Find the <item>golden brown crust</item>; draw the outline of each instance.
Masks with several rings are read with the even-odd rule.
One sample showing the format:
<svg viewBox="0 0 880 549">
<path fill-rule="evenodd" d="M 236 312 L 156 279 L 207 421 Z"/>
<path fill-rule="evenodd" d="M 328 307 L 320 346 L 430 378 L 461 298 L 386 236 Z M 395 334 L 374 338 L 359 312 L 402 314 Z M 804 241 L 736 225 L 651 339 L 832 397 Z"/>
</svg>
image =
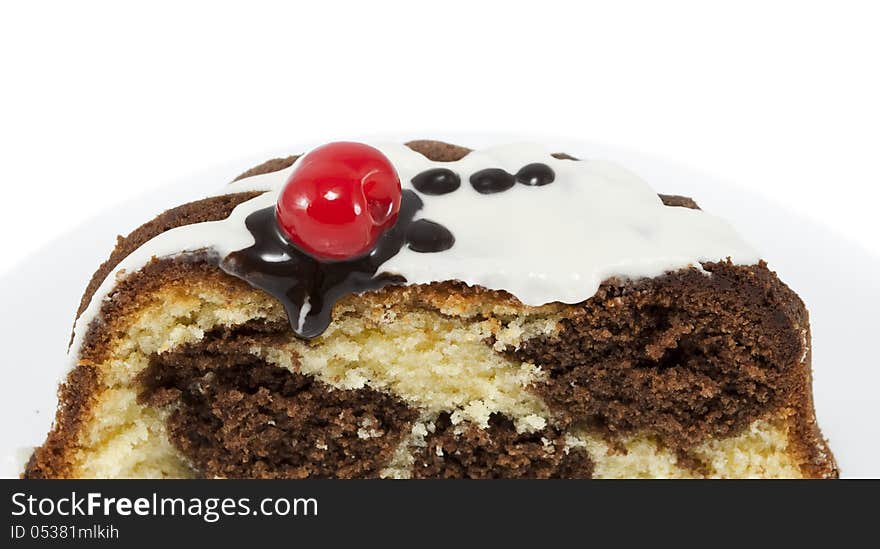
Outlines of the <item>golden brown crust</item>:
<svg viewBox="0 0 880 549">
<path fill-rule="evenodd" d="M 238 181 L 242 179 L 258 175 L 275 172 L 290 167 L 300 155 L 292 155 L 287 157 L 271 159 L 244 172 L 235 178 L 233 181 Z"/>
<path fill-rule="evenodd" d="M 449 162 L 459 160 L 468 154 L 471 150 L 467 148 L 442 142 L 430 140 L 414 140 L 405 143 L 406 146 L 433 161 L 438 162 Z"/>
<path fill-rule="evenodd" d="M 90 415 L 90 411 L 94 406 L 100 387 L 97 370 L 86 363 L 81 363 L 78 367 L 71 371 L 65 383 L 58 390 L 59 406 L 52 431 L 43 445 L 34 451 L 26 466 L 22 478 L 69 478 L 73 467 L 72 452 L 77 447 L 77 437 L 80 429 Z"/>
<path fill-rule="evenodd" d="M 185 204 L 168 210 L 136 229 L 126 237 L 118 236 L 116 246 L 110 256 L 93 275 L 82 297 L 76 316 L 78 318 L 88 306 L 93 296 L 104 280 L 122 260 L 146 242 L 166 231 L 181 226 L 210 221 L 225 219 L 237 205 L 260 194 L 260 192 L 244 192 L 213 197 Z"/>
<path fill-rule="evenodd" d="M 820 430 L 816 417 L 812 391 L 812 374 L 811 365 L 812 353 L 810 345 L 805 358 L 805 384 L 807 389 L 798 401 L 790 422 L 793 429 L 793 434 L 790 439 L 795 451 L 802 459 L 801 468 L 804 472 L 804 477 L 825 479 L 838 478 L 840 473 L 836 460 Z M 807 326 L 806 340 L 810 341 L 811 334 Z"/>
<path fill-rule="evenodd" d="M 682 207 L 692 209 L 700 209 L 696 202 L 692 198 L 683 196 L 660 194 L 660 197 L 665 206 Z"/>
</svg>

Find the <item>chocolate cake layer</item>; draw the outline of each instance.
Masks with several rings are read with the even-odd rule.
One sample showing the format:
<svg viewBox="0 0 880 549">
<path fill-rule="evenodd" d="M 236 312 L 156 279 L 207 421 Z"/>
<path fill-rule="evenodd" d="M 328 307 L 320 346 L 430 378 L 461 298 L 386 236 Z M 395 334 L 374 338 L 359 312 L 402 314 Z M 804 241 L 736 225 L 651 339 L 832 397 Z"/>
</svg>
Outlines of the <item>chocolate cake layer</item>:
<svg viewBox="0 0 880 549">
<path fill-rule="evenodd" d="M 168 419 L 168 429 L 173 443 L 192 464 L 198 476 L 236 478 L 374 478 L 388 462 L 417 414 L 396 397 L 369 389 L 351 390 L 334 389 L 311 377 L 268 364 L 246 351 L 251 344 L 271 341 L 271 335 L 259 335 L 246 328 L 236 332 L 220 331 L 207 335 L 203 341 L 151 357 L 149 368 L 139 375 L 144 388 L 140 398 L 144 404 L 173 410 Z"/>
<path fill-rule="evenodd" d="M 427 436 L 424 446 L 416 451 L 412 474 L 413 478 L 462 478 L 479 479 L 502 478 L 553 478 L 586 479 L 591 477 L 593 466 L 589 457 L 582 448 L 566 448 L 564 431 L 552 427 L 529 433 L 518 433 L 511 419 L 495 413 L 490 419 L 488 429 L 482 429 L 471 426 L 466 427 L 463 433 L 457 434 L 448 413 L 443 413 L 435 423 L 434 432 Z"/>
<path fill-rule="evenodd" d="M 172 410 L 167 425 L 174 444 L 191 463 L 197 476 L 280 478 L 373 478 L 386 466 L 418 413 L 396 398 L 370 389 L 337 390 L 307 376 L 269 365 L 246 350 L 253 345 L 270 345 L 285 337 L 285 324 L 253 325 L 231 330 L 219 330 L 208 335 L 202 342 L 151 357 L 150 367 L 138 376 L 143 388 L 140 399 L 143 404 Z M 583 449 L 566 449 L 564 432 L 556 427 L 520 435 L 509 418 L 495 414 L 486 430 L 468 426 L 462 434 L 456 434 L 448 414 L 441 414 L 423 447 L 414 451 L 413 478 L 589 478 L 593 466 Z"/>
<path fill-rule="evenodd" d="M 673 448 L 686 449 L 712 436 L 726 437 L 738 432 L 754 420 L 787 403 L 803 410 L 810 409 L 810 365 L 805 360 L 808 318 L 801 301 L 763 264 L 745 267 L 724 263 L 705 263 L 709 276 L 695 269 L 684 269 L 661 277 L 625 284 L 606 282 L 595 296 L 580 306 L 575 314 L 563 320 L 558 337 L 530 339 L 515 355 L 520 359 L 539 363 L 549 374 L 549 382 L 536 388 L 551 408 L 569 421 L 597 424 L 613 433 L 649 432 Z"/>
</svg>

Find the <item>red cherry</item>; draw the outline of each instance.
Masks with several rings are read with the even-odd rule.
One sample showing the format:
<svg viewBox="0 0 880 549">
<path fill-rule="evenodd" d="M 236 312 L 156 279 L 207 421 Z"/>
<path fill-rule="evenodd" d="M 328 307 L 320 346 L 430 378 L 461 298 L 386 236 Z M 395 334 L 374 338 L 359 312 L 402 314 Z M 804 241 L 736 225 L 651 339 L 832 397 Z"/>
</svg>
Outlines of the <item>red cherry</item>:
<svg viewBox="0 0 880 549">
<path fill-rule="evenodd" d="M 378 150 L 365 144 L 350 142 L 337 142 L 318 147 L 301 158 L 281 192 L 276 207 L 276 216 L 280 227 L 287 238 L 302 250 L 320 259 L 339 260 L 363 255 L 372 250 L 382 233 L 394 225 L 400 208 L 401 190 L 399 178 L 388 158 Z"/>
</svg>

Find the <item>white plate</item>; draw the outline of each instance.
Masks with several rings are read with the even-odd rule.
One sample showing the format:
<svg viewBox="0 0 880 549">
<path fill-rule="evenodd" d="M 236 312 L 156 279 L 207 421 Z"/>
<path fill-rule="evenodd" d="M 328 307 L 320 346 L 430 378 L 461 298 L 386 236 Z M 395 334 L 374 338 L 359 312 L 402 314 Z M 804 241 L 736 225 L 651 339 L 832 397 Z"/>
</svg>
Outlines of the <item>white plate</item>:
<svg viewBox="0 0 880 549">
<path fill-rule="evenodd" d="M 880 477 L 880 366 L 876 330 L 880 314 L 880 259 L 812 220 L 793 214 L 783 206 L 684 167 L 620 148 L 552 139 L 543 141 L 576 156 L 616 160 L 643 176 L 658 192 L 693 196 L 704 209 L 729 219 L 749 241 L 762 250 L 770 265 L 804 300 L 812 314 L 814 391 L 819 423 L 837 458 L 844 477 Z M 264 159 L 306 149 L 302 147 L 292 147 L 282 151 L 221 166 L 105 212 L 39 250 L 0 280 L 0 300 L 6 312 L 0 319 L 6 381 L 0 385 L 0 415 L 4 432 L 0 446 L 0 476 L 17 477 L 30 448 L 41 443 L 54 417 L 56 385 L 66 365 L 66 347 L 75 310 L 90 275 L 108 255 L 117 234 L 124 234 L 168 207 L 212 193 L 237 174 Z M 440 136 L 443 140 L 475 147 L 511 141 L 511 136 Z M 402 136 L 383 135 L 381 141 L 400 141 Z"/>
</svg>

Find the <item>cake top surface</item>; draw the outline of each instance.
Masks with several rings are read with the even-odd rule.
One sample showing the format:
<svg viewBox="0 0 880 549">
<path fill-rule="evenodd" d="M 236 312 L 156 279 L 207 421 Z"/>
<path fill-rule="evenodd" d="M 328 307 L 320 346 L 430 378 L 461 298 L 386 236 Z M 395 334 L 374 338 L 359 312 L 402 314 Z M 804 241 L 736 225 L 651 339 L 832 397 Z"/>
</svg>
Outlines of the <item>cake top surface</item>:
<svg viewBox="0 0 880 549">
<path fill-rule="evenodd" d="M 755 264 L 760 256 L 726 221 L 700 210 L 663 205 L 655 190 L 628 169 L 600 160 L 559 159 L 541 146 L 521 143 L 473 151 L 456 161 L 436 162 L 401 144 L 375 144 L 397 172 L 402 190 L 401 216 L 373 251 L 385 246 L 383 254 L 371 253 L 370 264 L 357 266 L 360 283 L 352 284 L 350 278 L 334 290 L 356 292 L 380 287 L 385 283 L 426 284 L 448 280 L 509 292 L 524 304 L 537 306 L 553 302 L 578 303 L 590 298 L 606 278 L 636 279 L 655 276 L 690 266 L 699 269 L 702 262 L 730 259 L 734 264 Z M 134 272 L 153 259 L 210 249 L 220 259 L 220 268 L 243 278 L 248 278 L 223 260 L 256 246 L 253 222 L 259 212 L 274 211 L 285 186 L 303 163 L 301 158 L 283 170 L 243 178 L 223 188 L 222 194 L 255 191 L 266 192 L 237 206 L 227 219 L 181 226 L 158 235 L 127 256 L 112 272 Z M 329 311 L 333 302 L 310 291 L 317 287 L 309 284 L 283 290 L 295 307 L 287 306 L 293 329 L 301 328 L 317 303 Z M 77 323 L 72 353 L 91 321 L 99 313 L 101 303 L 110 294 L 116 278 L 111 273 L 98 289 Z M 307 256 L 293 246 L 258 256 L 270 269 L 291 261 L 291 256 Z M 315 264 L 306 270 L 341 269 L 338 263 L 306 259 Z M 303 276 L 302 260 L 292 257 L 298 267 L 290 272 Z"/>
</svg>

